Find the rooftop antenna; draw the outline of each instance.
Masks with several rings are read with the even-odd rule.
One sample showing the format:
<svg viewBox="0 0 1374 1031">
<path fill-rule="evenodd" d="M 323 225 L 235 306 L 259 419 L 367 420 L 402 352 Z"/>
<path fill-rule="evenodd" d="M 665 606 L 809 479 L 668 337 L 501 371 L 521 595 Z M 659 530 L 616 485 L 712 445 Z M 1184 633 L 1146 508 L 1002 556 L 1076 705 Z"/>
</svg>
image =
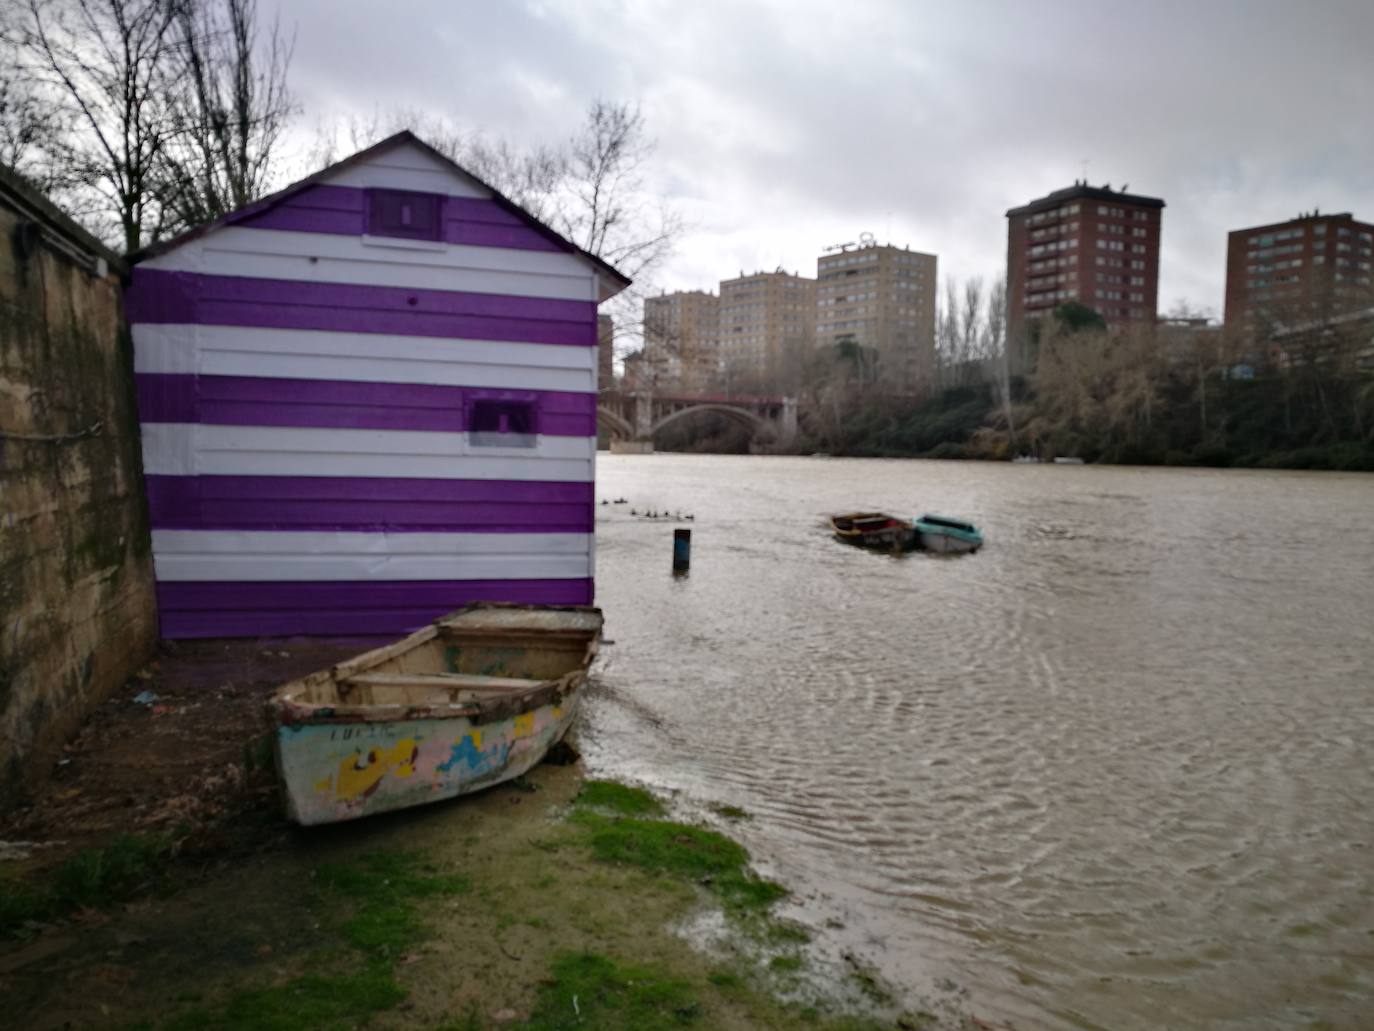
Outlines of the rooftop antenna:
<svg viewBox="0 0 1374 1031">
<path fill-rule="evenodd" d="M 852 242 L 847 242 L 827 246 L 822 249 L 824 253 L 842 252 L 846 251 L 850 248 L 856 245 Z"/>
<path fill-rule="evenodd" d="M 1123 184 L 1121 188 L 1121 192 L 1124 193 L 1126 192 L 1129 184 Z"/>
<path fill-rule="evenodd" d="M 1080 160 L 1082 171 L 1082 181 L 1086 186 L 1087 180 L 1087 170 L 1090 163 L 1089 159 L 1084 158 Z"/>
<path fill-rule="evenodd" d="M 865 248 L 875 246 L 877 241 L 871 232 L 860 232 L 859 239 L 860 246 Z"/>
</svg>

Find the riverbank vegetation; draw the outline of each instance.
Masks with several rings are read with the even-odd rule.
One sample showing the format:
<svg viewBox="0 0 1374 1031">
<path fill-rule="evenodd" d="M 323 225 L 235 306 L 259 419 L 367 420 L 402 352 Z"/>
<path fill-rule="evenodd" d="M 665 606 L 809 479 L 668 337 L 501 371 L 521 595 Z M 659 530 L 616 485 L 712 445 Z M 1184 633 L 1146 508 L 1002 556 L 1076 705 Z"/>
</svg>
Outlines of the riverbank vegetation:
<svg viewBox="0 0 1374 1031">
<path fill-rule="evenodd" d="M 335 827 L 293 832 L 278 848 L 198 877 L 167 854 L 139 849 L 138 878 L 161 891 L 131 895 L 122 887 L 61 919 L 54 911 L 36 937 L 0 950 L 0 979 L 17 1020 L 42 1013 L 47 1023 L 165 1030 L 197 1028 L 243 1031 L 289 1027 L 335 1028 L 532 1029 L 803 1028 L 836 1031 L 974 1025 L 956 1011 L 902 1011 L 890 989 L 857 956 L 831 962 L 809 929 L 777 914 L 788 890 L 753 870 L 747 849 L 714 826 L 675 817 L 664 800 L 639 788 L 607 781 L 583 782 L 571 767 L 541 766 L 522 780 L 466 799 Z M 689 930 L 704 920 L 716 930 L 705 939 Z"/>
<path fill-rule="evenodd" d="M 1354 470 L 1374 470 L 1374 317 L 1325 318 L 1303 322 L 1294 314 L 1266 330 L 1273 345 L 1248 346 L 1183 309 L 1161 323 L 1109 330 L 1097 312 L 1070 301 L 1010 344 L 1002 321 L 1005 299 L 1001 286 L 985 293 L 976 281 L 947 293 L 937 324 L 937 361 L 914 390 L 899 389 L 901 377 L 880 351 L 849 340 L 805 357 L 797 383 L 801 434 L 796 450 L 847 456 L 1005 460 L 1022 454 L 1046 459 L 1061 456 L 1106 463 Z M 679 425 L 656 444 L 662 450 L 748 451 L 749 433 L 719 417 Z M 750 388 L 766 394 L 767 383 Z"/>
</svg>

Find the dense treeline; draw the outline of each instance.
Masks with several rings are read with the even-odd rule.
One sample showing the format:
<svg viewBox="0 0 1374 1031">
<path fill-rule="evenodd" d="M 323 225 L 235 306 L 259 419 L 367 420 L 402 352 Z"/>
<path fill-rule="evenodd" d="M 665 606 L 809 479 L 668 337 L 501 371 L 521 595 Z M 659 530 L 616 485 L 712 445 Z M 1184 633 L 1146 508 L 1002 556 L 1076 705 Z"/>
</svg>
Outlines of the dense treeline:
<svg viewBox="0 0 1374 1031">
<path fill-rule="evenodd" d="M 1374 470 L 1374 375 L 1360 367 L 1374 331 L 1367 319 L 1343 325 L 1319 324 L 1285 335 L 1281 347 L 1262 356 L 1240 353 L 1219 331 L 1150 326 L 1109 333 L 1100 322 L 1069 309 L 1031 341 L 1033 372 L 1023 377 L 1006 377 L 1006 353 L 964 365 L 960 383 L 919 400 L 882 394 L 880 372 L 837 379 L 814 392 L 803 409 L 804 449 L 847 455 L 1004 459 L 1023 454 L 1049 459 L 1060 455 L 1112 463 Z"/>
</svg>

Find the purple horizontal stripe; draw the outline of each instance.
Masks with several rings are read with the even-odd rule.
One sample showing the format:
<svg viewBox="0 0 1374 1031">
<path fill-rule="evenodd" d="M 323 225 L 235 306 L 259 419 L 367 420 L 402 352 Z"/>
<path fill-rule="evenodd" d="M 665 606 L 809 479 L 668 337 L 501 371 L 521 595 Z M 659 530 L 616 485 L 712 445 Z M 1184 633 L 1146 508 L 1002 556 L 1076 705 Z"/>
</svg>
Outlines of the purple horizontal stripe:
<svg viewBox="0 0 1374 1031">
<path fill-rule="evenodd" d="M 360 188 L 332 186 L 312 186 L 269 208 L 232 221 L 243 227 L 338 235 L 363 235 L 366 229 L 366 192 Z M 443 217 L 443 240 L 448 243 L 546 251 L 570 251 L 569 247 L 559 243 L 490 199 L 445 197 Z"/>
<path fill-rule="evenodd" d="M 229 425 L 316 427 L 461 432 L 468 430 L 468 402 L 475 400 L 512 400 L 533 402 L 536 413 L 536 431 L 550 436 L 596 436 L 596 395 L 589 393 L 550 391 L 525 391 L 428 385 L 179 374 L 136 374 L 140 418 L 144 422 L 172 422 Z"/>
<path fill-rule="evenodd" d="M 484 480 L 454 480 L 318 477 L 148 475 L 145 480 L 151 524 L 155 529 L 431 532 L 549 532 L 592 533 L 594 528 L 594 484 L 586 483 Z"/>
<path fill-rule="evenodd" d="M 396 635 L 409 632 L 472 601 L 504 601 L 534 604 L 590 604 L 594 589 L 592 579 L 563 580 L 285 583 L 281 582 L 176 582 L 156 585 L 162 637 L 169 639 L 308 635 L 321 636 L 364 635 Z"/>
<path fill-rule="evenodd" d="M 464 292 L 208 275 L 136 267 L 124 302 L 130 323 L 186 323 L 508 341 L 596 346 L 596 306 L 593 302 Z"/>
</svg>

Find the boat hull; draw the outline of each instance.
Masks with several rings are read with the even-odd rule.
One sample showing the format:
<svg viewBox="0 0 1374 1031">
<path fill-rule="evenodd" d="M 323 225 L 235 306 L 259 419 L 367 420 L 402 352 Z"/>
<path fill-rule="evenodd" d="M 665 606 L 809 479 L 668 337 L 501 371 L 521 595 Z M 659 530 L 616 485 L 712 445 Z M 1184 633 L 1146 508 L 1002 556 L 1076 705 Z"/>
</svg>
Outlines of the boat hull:
<svg viewBox="0 0 1374 1031">
<path fill-rule="evenodd" d="M 919 546 L 923 550 L 938 553 L 970 553 L 978 550 L 982 542 L 969 540 L 937 532 L 921 531 L 917 533 Z"/>
<path fill-rule="evenodd" d="M 601 611 L 587 606 L 534 606 L 476 602 L 400 640 L 282 686 L 270 702 L 277 767 L 289 819 L 304 825 L 338 822 L 457 797 L 518 777 L 540 762 L 569 729 L 576 715 L 598 647 L 602 624 Z"/>
<path fill-rule="evenodd" d="M 344 821 L 460 796 L 518 777 L 541 762 L 550 748 L 566 734 L 576 715 L 582 691 L 580 687 L 556 701 L 507 718 L 484 723 L 466 717 L 369 722 L 331 722 L 321 719 L 277 726 L 276 755 L 288 818 L 305 826 Z"/>
<path fill-rule="evenodd" d="M 830 517 L 830 525 L 837 540 L 859 547 L 877 550 L 911 550 L 917 541 L 911 523 L 882 513 L 858 513 L 853 515 L 835 516 Z"/>
</svg>

